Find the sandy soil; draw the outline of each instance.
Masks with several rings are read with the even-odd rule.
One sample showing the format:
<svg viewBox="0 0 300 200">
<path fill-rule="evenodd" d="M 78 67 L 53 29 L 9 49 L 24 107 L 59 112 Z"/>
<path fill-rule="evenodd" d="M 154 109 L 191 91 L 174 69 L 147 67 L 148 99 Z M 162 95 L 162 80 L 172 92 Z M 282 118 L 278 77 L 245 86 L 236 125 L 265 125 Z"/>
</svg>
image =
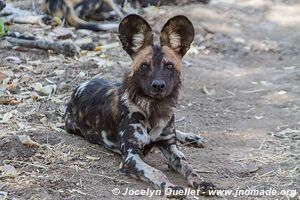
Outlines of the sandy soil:
<svg viewBox="0 0 300 200">
<path fill-rule="evenodd" d="M 296 1 L 270 1 L 238 0 L 236 1 L 214 1 L 207 5 L 189 5 L 181 7 L 164 7 L 159 10 L 149 8 L 144 14 L 157 31 L 168 18 L 176 14 L 186 14 L 194 23 L 197 33 L 192 49 L 184 60 L 182 93 L 176 114 L 178 129 L 200 134 L 206 138 L 206 148 L 200 149 L 179 145 L 203 178 L 214 183 L 220 188 L 236 190 L 241 189 L 256 189 L 295 190 L 300 191 L 300 52 L 300 4 Z M 120 157 L 97 145 L 93 145 L 64 131 L 62 118 L 63 108 L 68 99 L 73 88 L 80 83 L 94 77 L 103 77 L 120 81 L 124 73 L 129 70 L 130 59 L 119 47 L 95 52 L 86 52 L 76 58 L 64 58 L 63 56 L 38 50 L 18 49 L 0 49 L 0 71 L 9 77 L 9 89 L 3 82 L 0 93 L 2 99 L 15 99 L 17 105 L 0 105 L 0 185 L 0 199 L 5 196 L 9 199 L 149 199 L 144 196 L 113 196 L 111 191 L 114 187 L 124 192 L 125 188 L 140 189 L 154 188 L 147 183 L 123 176 L 117 172 Z M 148 163 L 164 171 L 173 182 L 187 186 L 182 177 L 168 169 L 166 162 L 158 150 L 155 150 L 145 158 Z M 93 33 L 88 36 L 103 43 L 118 42 L 116 34 Z M 45 86 L 53 85 L 58 86 L 54 95 L 44 96 L 34 90 L 36 82 Z M 284 195 L 251 197 L 240 196 L 234 199 L 299 199 L 299 193 L 294 197 L 288 197 Z M 38 26 L 16 25 L 15 30 L 43 32 Z M 215 197 L 188 196 L 187 199 L 233 199 L 233 196 Z M 20 58 L 18 64 L 6 60 L 9 55 Z M 24 145 L 24 136 L 30 136 L 29 145 Z M 73 31 L 79 38 L 87 32 Z M 12 166 L 16 171 L 7 169 L 4 165 Z M 156 196 L 152 199 L 164 198 Z"/>
</svg>

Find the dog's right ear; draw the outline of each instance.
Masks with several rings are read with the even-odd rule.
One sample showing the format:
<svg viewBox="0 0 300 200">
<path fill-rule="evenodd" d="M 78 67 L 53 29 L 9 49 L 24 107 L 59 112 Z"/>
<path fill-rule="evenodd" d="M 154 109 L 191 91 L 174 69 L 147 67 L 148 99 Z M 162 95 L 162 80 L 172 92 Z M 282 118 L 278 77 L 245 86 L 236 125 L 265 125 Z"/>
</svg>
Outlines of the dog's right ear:
<svg viewBox="0 0 300 200">
<path fill-rule="evenodd" d="M 153 45 L 153 36 L 151 28 L 149 24 L 147 23 L 145 19 L 138 15 L 134 14 L 129 14 L 131 15 L 126 16 L 121 22 L 119 26 L 119 38 L 122 44 L 124 50 L 125 50 L 133 59 L 137 52 L 141 50 L 147 46 Z"/>
</svg>

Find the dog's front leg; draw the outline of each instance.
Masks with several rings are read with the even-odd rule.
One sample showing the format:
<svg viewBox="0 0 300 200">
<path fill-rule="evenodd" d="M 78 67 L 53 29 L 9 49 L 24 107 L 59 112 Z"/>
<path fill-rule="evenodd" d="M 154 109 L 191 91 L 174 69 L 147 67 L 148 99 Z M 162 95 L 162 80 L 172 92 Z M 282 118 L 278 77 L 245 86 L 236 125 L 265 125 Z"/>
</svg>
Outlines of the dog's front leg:
<svg viewBox="0 0 300 200">
<path fill-rule="evenodd" d="M 184 188 L 180 186 L 177 186 L 171 183 L 163 172 L 151 166 L 144 162 L 141 156 L 143 155 L 144 151 L 150 145 L 150 137 L 147 132 L 147 129 L 142 125 L 138 123 L 131 123 L 120 130 L 119 129 L 120 143 L 121 141 L 120 147 L 122 155 L 122 166 L 120 171 L 132 177 L 150 182 L 154 185 L 156 189 L 161 189 L 163 193 L 168 188 L 173 191 L 174 190 L 184 190 Z M 182 197 L 182 195 L 172 195 L 167 195 L 167 197 Z"/>
<path fill-rule="evenodd" d="M 179 150 L 176 144 L 176 143 L 171 144 L 167 142 L 163 142 L 159 147 L 159 148 L 162 152 L 168 161 L 171 168 L 176 171 L 183 175 L 187 180 L 190 186 L 191 185 L 194 189 L 198 189 L 201 191 L 202 195 L 209 195 L 209 190 L 213 190 L 216 188 L 213 184 L 206 182 L 203 181 L 196 172 L 193 168 L 191 164 L 187 161 L 187 159 L 183 153 Z"/>
</svg>

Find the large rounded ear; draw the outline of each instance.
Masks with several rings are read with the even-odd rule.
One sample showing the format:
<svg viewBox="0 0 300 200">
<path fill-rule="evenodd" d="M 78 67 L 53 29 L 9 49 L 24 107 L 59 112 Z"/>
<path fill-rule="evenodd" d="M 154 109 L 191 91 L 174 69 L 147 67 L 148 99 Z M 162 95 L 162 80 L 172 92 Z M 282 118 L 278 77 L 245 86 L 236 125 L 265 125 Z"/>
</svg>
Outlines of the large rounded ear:
<svg viewBox="0 0 300 200">
<path fill-rule="evenodd" d="M 162 29 L 160 37 L 161 46 L 167 46 L 174 50 L 176 52 L 182 57 L 184 56 L 189 49 L 192 42 L 194 38 L 195 33 L 193 25 L 190 20 L 186 17 L 182 15 L 178 15 L 168 20 Z"/>
<path fill-rule="evenodd" d="M 136 54 L 139 51 L 147 46 L 152 45 L 153 43 L 153 36 L 152 31 L 150 26 L 146 21 L 145 19 L 138 15 L 134 14 L 129 14 L 131 15 L 126 16 L 121 22 L 119 26 L 119 37 L 125 51 L 126 51 L 133 59 Z"/>
</svg>

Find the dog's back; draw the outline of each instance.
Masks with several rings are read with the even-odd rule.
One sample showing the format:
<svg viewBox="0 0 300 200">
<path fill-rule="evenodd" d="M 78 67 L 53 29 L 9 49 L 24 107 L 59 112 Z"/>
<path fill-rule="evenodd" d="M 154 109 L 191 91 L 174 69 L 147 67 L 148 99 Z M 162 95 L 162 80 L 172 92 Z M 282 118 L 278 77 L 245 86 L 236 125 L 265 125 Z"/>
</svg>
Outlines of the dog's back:
<svg viewBox="0 0 300 200">
<path fill-rule="evenodd" d="M 117 149 L 118 143 L 118 139 L 117 128 L 119 111 L 118 107 L 119 101 L 119 87 L 116 85 L 106 80 L 100 79 L 96 79 L 94 80 L 85 82 L 75 89 L 72 95 L 71 100 L 67 106 L 65 116 L 66 127 L 68 131 L 73 133 L 84 137 L 91 142 L 101 144 L 110 149 L 113 150 Z"/>
</svg>

